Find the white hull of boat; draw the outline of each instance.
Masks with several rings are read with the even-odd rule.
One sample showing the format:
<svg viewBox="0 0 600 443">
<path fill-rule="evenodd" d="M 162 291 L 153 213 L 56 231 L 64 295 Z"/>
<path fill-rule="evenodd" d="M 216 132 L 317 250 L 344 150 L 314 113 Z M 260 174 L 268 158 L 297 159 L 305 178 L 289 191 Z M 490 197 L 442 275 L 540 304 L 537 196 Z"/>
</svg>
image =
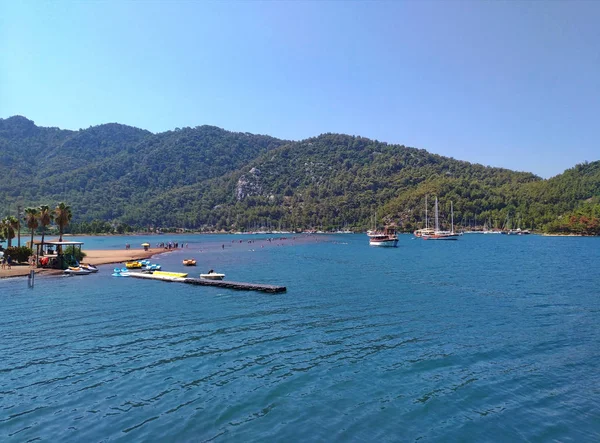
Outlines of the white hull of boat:
<svg viewBox="0 0 600 443">
<path fill-rule="evenodd" d="M 225 276 L 224 274 L 214 273 L 210 273 L 208 274 L 200 274 L 200 278 L 204 279 L 217 280 L 223 280 Z"/>
<path fill-rule="evenodd" d="M 398 241 L 398 239 L 394 239 L 386 240 L 379 241 L 371 239 L 369 243 L 371 245 L 369 246 L 388 247 L 397 247 Z"/>
<path fill-rule="evenodd" d="M 72 269 L 66 269 L 68 270 L 64 270 L 64 274 L 71 275 L 88 275 L 93 272 L 83 269 L 74 270 Z"/>
<path fill-rule="evenodd" d="M 434 234 L 432 235 L 426 235 L 421 237 L 425 240 L 457 240 L 459 236 L 459 234 Z"/>
</svg>

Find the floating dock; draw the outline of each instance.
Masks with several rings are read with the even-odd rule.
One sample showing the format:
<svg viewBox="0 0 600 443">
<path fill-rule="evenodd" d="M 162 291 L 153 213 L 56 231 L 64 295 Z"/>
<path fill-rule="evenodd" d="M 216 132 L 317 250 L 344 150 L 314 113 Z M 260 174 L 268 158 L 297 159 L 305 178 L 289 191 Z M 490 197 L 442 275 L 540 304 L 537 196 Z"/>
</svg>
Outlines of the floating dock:
<svg viewBox="0 0 600 443">
<path fill-rule="evenodd" d="M 286 292 L 286 287 L 272 285 L 237 282 L 222 280 L 215 280 L 200 278 L 185 278 L 185 283 L 197 285 L 212 286 L 221 287 L 239 290 L 248 290 L 275 293 L 279 293 Z"/>
<path fill-rule="evenodd" d="M 218 287 L 239 290 L 244 290 L 257 291 L 271 293 L 282 293 L 287 291 L 286 286 L 279 286 L 263 284 L 257 284 L 240 282 L 236 282 L 224 280 L 214 280 L 199 278 L 184 278 L 161 275 L 156 275 L 147 273 L 135 272 L 128 272 L 130 277 L 165 281 L 170 282 L 176 282 L 197 285 Z"/>
</svg>

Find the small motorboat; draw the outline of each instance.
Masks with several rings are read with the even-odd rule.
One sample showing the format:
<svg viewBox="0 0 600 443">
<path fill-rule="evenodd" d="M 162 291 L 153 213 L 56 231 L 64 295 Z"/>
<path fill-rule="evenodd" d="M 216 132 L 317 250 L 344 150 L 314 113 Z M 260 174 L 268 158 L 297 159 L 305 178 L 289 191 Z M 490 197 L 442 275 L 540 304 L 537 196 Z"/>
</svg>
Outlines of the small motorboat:
<svg viewBox="0 0 600 443">
<path fill-rule="evenodd" d="M 204 274 L 200 274 L 200 278 L 206 279 L 217 280 L 223 280 L 225 276 L 225 274 L 217 273 L 212 270 L 211 269 L 208 273 Z"/>
<path fill-rule="evenodd" d="M 98 272 L 98 268 L 96 266 L 89 264 L 80 263 L 79 267 L 83 269 L 89 270 L 91 273 L 95 273 Z"/>
<path fill-rule="evenodd" d="M 131 269 L 141 268 L 142 267 L 142 263 L 138 261 L 129 261 L 125 263 L 126 268 Z"/>
<path fill-rule="evenodd" d="M 196 266 L 196 260 L 194 259 L 184 259 L 183 261 L 183 265 L 186 266 Z"/>
<path fill-rule="evenodd" d="M 70 267 L 65 270 L 64 269 L 64 274 L 71 275 L 87 275 L 91 273 L 92 271 L 87 270 L 80 267 Z"/>
</svg>

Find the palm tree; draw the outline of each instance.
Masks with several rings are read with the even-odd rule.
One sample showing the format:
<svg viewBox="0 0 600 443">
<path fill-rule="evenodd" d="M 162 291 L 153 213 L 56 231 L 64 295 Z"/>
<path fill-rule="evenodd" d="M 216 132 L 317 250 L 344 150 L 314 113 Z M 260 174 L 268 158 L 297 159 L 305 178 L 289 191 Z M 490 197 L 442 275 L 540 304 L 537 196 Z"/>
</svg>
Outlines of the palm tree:
<svg viewBox="0 0 600 443">
<path fill-rule="evenodd" d="M 21 206 L 18 206 L 18 210 L 16 219 L 17 221 L 16 230 L 17 228 L 18 238 L 18 246 L 20 249 L 21 243 L 21 220 L 20 218 L 21 214 L 20 209 L 21 211 Z"/>
<path fill-rule="evenodd" d="M 58 226 L 60 235 L 59 237 L 59 241 L 62 242 L 64 230 L 69 223 L 72 217 L 72 213 L 70 207 L 63 202 L 62 202 L 57 205 L 54 211 L 55 215 L 55 221 Z"/>
<path fill-rule="evenodd" d="M 24 213 L 25 211 L 25 219 L 27 226 L 31 232 L 31 239 L 30 246 L 33 251 L 33 243 L 34 231 L 39 227 L 38 218 L 38 208 L 25 208 Z"/>
<path fill-rule="evenodd" d="M 2 221 L 2 227 L 3 235 L 7 240 L 7 247 L 11 248 L 12 244 L 12 240 L 15 236 L 15 230 L 18 225 L 18 220 L 13 216 L 7 216 Z"/>
<path fill-rule="evenodd" d="M 42 237 L 41 241 L 42 247 L 42 253 L 39 255 L 43 255 L 43 247 L 46 227 L 51 224 L 53 219 L 53 215 L 50 211 L 49 205 L 42 205 L 37 210 L 38 214 L 39 224 L 42 229 Z"/>
<path fill-rule="evenodd" d="M 6 239 L 7 235 L 7 229 L 6 224 L 4 219 L 3 219 L 1 220 L 0 221 L 0 241 L 4 241 Z"/>
</svg>

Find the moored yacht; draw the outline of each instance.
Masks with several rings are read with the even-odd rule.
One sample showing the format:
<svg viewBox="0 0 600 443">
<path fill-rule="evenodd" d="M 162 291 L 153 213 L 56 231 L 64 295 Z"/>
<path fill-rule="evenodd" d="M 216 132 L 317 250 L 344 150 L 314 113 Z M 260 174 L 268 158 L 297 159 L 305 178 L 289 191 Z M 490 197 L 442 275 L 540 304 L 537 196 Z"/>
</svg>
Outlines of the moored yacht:
<svg viewBox="0 0 600 443">
<path fill-rule="evenodd" d="M 421 237 L 429 235 L 433 235 L 436 231 L 434 229 L 429 227 L 428 223 L 427 194 L 425 197 L 425 228 L 415 230 L 413 234 L 417 237 Z"/>
<path fill-rule="evenodd" d="M 394 227 L 386 226 L 383 231 L 368 231 L 367 234 L 369 237 L 369 245 L 373 246 L 386 247 L 397 247 L 398 241 L 398 236 Z"/>
<path fill-rule="evenodd" d="M 457 240 L 460 234 L 454 232 L 453 219 L 453 206 L 451 201 L 451 231 L 443 231 L 439 229 L 438 210 L 438 200 L 436 196 L 435 207 L 435 231 L 431 234 L 424 234 L 420 236 L 426 240 Z"/>
</svg>

